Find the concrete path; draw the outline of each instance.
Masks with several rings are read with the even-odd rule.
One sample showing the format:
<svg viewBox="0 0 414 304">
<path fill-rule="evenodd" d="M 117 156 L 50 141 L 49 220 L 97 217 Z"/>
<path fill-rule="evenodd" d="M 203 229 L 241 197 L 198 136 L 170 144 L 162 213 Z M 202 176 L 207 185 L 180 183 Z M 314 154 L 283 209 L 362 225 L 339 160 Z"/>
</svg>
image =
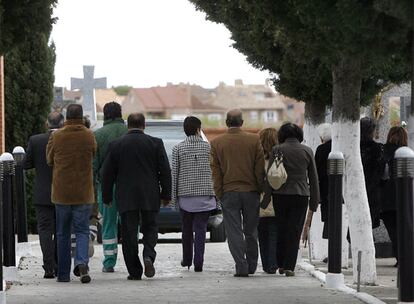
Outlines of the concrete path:
<svg viewBox="0 0 414 304">
<path fill-rule="evenodd" d="M 101 273 L 101 263 L 102 249 L 100 245 L 95 245 L 95 254 L 90 263 L 92 282 L 88 284 L 82 284 L 74 276 L 71 283 L 58 283 L 54 280 L 43 280 L 42 264 L 39 245 L 33 246 L 34 257 L 26 258 L 21 264 L 21 269 L 19 273 L 21 283 L 13 286 L 7 293 L 7 303 L 11 304 L 62 303 L 86 303 L 90 304 L 121 303 L 221 303 L 229 304 L 234 303 L 274 303 L 345 304 L 362 303 L 352 296 L 323 288 L 319 282 L 304 272 L 297 272 L 297 276 L 292 278 L 276 275 L 268 275 L 259 270 L 254 276 L 247 278 L 233 278 L 233 262 L 226 243 L 207 243 L 206 249 L 204 273 L 196 273 L 192 270 L 183 269 L 180 265 L 181 255 L 181 244 L 176 242 L 163 242 L 157 246 L 158 255 L 156 265 L 157 272 L 155 278 L 138 281 L 126 281 L 127 273 L 123 260 L 121 247 L 115 274 Z"/>
</svg>

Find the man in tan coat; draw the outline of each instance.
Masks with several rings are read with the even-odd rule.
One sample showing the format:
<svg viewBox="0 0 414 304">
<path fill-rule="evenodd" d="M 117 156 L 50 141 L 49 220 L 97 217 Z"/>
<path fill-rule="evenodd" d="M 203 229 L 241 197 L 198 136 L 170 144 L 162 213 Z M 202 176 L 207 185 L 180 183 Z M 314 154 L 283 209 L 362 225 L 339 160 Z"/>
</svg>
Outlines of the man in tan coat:
<svg viewBox="0 0 414 304">
<path fill-rule="evenodd" d="M 258 136 L 241 131 L 243 122 L 241 110 L 236 109 L 228 112 L 226 122 L 228 129 L 226 133 L 214 139 L 211 143 L 211 165 L 216 196 L 222 203 L 225 227 L 230 251 L 235 261 L 236 277 L 246 277 L 256 271 L 258 258 L 257 227 L 259 219 L 259 197 L 262 190 L 265 175 L 264 168 L 264 153 Z"/>
<path fill-rule="evenodd" d="M 70 282 L 71 256 L 71 229 L 76 236 L 76 253 L 74 261 L 74 274 L 80 277 L 81 283 L 89 283 L 91 279 L 88 273 L 89 216 L 95 200 L 94 196 L 92 163 L 96 150 L 96 143 L 93 133 L 84 126 L 82 105 L 72 104 L 67 107 L 66 122 L 64 127 L 56 131 L 50 136 L 46 152 L 48 165 L 53 167 L 51 199 L 56 206 L 56 220 L 58 265 L 57 282 Z"/>
</svg>

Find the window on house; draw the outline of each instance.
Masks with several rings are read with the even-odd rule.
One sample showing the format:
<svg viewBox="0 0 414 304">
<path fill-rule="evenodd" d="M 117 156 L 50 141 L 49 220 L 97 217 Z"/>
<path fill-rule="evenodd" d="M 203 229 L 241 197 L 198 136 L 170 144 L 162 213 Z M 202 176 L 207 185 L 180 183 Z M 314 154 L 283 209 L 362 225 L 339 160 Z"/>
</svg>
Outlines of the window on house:
<svg viewBox="0 0 414 304">
<path fill-rule="evenodd" d="M 221 114 L 214 113 L 212 114 L 208 114 L 208 120 L 214 121 L 218 121 L 222 119 L 222 118 Z"/>
<path fill-rule="evenodd" d="M 254 92 L 253 95 L 255 96 L 256 100 L 264 100 L 265 98 L 265 92 Z"/>
<path fill-rule="evenodd" d="M 263 114 L 263 118 L 265 122 L 276 122 L 278 119 L 278 113 L 275 111 L 265 111 Z"/>
<path fill-rule="evenodd" d="M 257 111 L 250 111 L 249 116 L 250 120 L 253 121 L 257 121 L 259 117 L 259 115 Z"/>
</svg>

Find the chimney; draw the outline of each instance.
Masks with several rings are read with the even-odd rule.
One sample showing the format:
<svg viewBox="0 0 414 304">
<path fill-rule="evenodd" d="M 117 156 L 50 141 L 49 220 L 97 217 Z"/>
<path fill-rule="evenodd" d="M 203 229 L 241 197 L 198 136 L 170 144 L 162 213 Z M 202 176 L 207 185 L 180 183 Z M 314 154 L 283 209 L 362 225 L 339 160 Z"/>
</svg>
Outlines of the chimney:
<svg viewBox="0 0 414 304">
<path fill-rule="evenodd" d="M 235 82 L 235 86 L 243 86 L 243 82 L 242 79 L 236 79 Z"/>
</svg>

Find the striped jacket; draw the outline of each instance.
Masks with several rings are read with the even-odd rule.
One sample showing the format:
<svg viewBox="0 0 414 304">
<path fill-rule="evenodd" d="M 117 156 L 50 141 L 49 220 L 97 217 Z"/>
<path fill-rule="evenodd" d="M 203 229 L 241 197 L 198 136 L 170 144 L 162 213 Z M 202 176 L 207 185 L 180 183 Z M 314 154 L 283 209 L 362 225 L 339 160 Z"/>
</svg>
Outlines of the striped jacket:
<svg viewBox="0 0 414 304">
<path fill-rule="evenodd" d="M 211 168 L 210 167 L 210 147 L 209 143 L 204 141 L 200 136 L 188 136 L 185 140 L 174 147 L 172 151 L 172 203 L 176 203 L 179 196 L 214 196 Z"/>
</svg>

